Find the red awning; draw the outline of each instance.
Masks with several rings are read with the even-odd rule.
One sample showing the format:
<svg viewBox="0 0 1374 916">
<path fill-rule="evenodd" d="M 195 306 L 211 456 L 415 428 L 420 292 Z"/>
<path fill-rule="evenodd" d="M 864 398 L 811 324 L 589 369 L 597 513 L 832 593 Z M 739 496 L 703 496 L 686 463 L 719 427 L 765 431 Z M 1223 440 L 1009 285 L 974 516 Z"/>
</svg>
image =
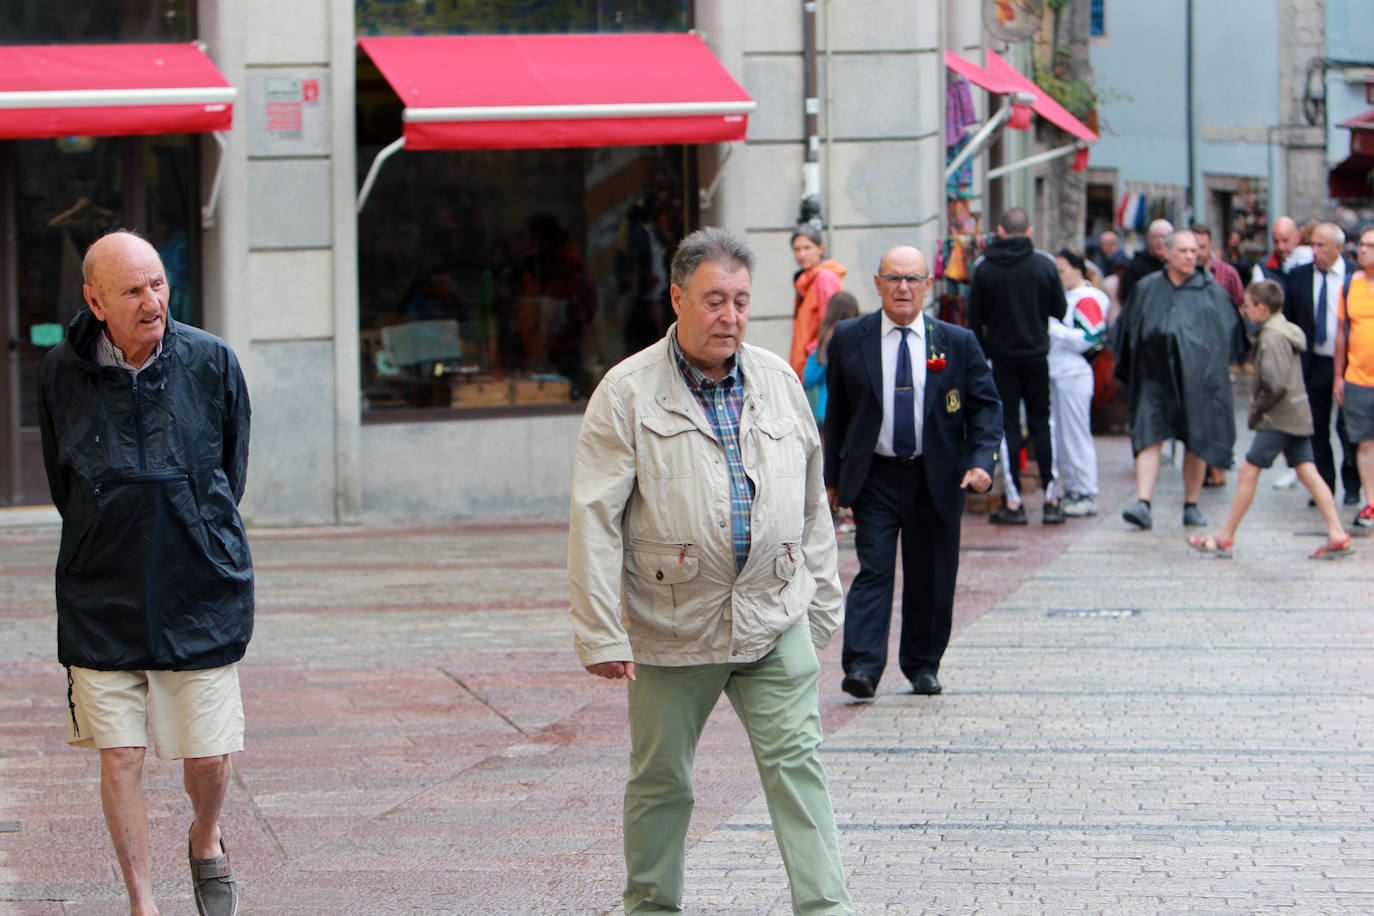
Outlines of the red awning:
<svg viewBox="0 0 1374 916">
<path fill-rule="evenodd" d="M 1374 108 L 1358 116 L 1339 123 L 1338 127 L 1351 129 L 1350 149 L 1353 154 L 1374 155 Z"/>
<path fill-rule="evenodd" d="M 997 52 L 988 50 L 988 68 L 982 67 L 951 51 L 946 51 L 946 66 L 975 84 L 995 94 L 1010 95 L 1017 93 L 1030 93 L 1036 98 L 1029 109 L 1084 143 L 1096 142 L 1099 136 L 1055 101 L 1041 88 L 1010 65 Z M 1015 106 L 1008 126 L 1019 129 L 1029 128 L 1029 120 L 1021 106 Z M 1087 167 L 1087 149 L 1078 149 L 1073 168 L 1081 171 Z"/>
<path fill-rule="evenodd" d="M 1055 101 L 1042 89 L 1010 65 L 996 52 L 988 50 L 988 72 L 1002 79 L 1014 89 L 1034 93 L 1037 98 L 1031 107 L 1034 112 L 1071 135 L 1088 142 L 1096 142 L 1100 136 L 1084 124 Z"/>
<path fill-rule="evenodd" d="M 1371 184 L 1371 174 L 1374 170 L 1374 155 L 1355 153 L 1331 169 L 1328 176 L 1328 188 L 1330 197 L 1334 199 L 1359 199 L 1366 200 L 1374 197 L 1374 184 Z"/>
<path fill-rule="evenodd" d="M 229 130 L 232 122 L 232 103 L 236 92 L 206 55 L 194 44 L 161 44 L 25 46 L 0 46 L 0 139 L 210 132 Z"/>
<path fill-rule="evenodd" d="M 404 144 L 407 149 L 510 149 L 704 143 L 743 140 L 754 103 L 696 34 L 604 34 L 378 37 L 357 39 L 403 102 Z"/>
</svg>

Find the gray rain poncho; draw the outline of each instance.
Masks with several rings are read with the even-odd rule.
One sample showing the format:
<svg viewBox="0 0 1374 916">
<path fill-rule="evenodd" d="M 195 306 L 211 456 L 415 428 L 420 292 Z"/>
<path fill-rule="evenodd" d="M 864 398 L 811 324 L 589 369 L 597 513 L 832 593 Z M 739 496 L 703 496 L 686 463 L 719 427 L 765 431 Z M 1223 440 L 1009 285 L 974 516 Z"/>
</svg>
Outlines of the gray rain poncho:
<svg viewBox="0 0 1374 916">
<path fill-rule="evenodd" d="M 1129 395 L 1132 453 L 1174 437 L 1211 466 L 1225 468 L 1231 466 L 1235 429 L 1229 367 L 1245 341 L 1237 312 L 1220 286 L 1199 269 L 1176 287 L 1163 270 L 1145 277 L 1137 284 L 1113 330 L 1112 347 L 1116 355 L 1116 376 L 1126 384 Z"/>
</svg>

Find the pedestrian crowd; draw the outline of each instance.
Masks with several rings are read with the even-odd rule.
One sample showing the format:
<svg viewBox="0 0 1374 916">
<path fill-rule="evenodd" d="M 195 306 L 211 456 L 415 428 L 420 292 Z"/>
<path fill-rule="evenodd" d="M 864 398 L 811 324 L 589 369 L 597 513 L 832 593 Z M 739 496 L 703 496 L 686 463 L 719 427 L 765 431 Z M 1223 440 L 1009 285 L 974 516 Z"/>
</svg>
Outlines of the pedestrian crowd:
<svg viewBox="0 0 1374 916">
<path fill-rule="evenodd" d="M 1327 538 L 1311 557 L 1333 559 L 1353 550 L 1336 508 L 1337 475 L 1356 530 L 1374 527 L 1374 226 L 1359 233 L 1352 263 L 1338 225 L 1275 220 L 1272 253 L 1252 265 L 1229 263 L 1205 225 L 1150 224 L 1143 249 L 1128 257 L 1114 231 L 1100 234 L 1093 259 L 1067 247 L 1052 255 L 1035 247 L 1027 212 L 1009 208 L 972 272 L 967 327 L 930 317 L 925 307 L 935 279 L 925 253 L 903 244 L 883 252 L 871 280 L 878 309 L 865 313 L 812 225 L 793 232 L 795 311 L 788 359 L 746 342 L 756 254 L 734 235 L 714 227 L 690 233 L 673 252 L 667 276 L 675 321 L 661 338 L 611 368 L 589 399 L 573 460 L 568 566 L 575 651 L 589 674 L 627 684 L 630 748 L 623 816 L 626 914 L 680 910 L 696 743 L 716 702 L 725 695 L 748 732 L 797 913 L 852 914 L 825 771 L 820 762 L 819 651 L 841 634 L 842 690 L 860 701 L 874 697 L 886 668 L 899 546 L 903 572 L 897 666 L 914 695 L 940 694 L 939 667 L 950 638 L 966 494 L 988 492 L 1000 475 L 1007 492 L 991 523 L 1028 526 L 1018 473 L 1024 448 L 1034 453 L 1047 526 L 1099 511 L 1092 405 L 1104 358 L 1124 385 L 1138 494 L 1122 516 L 1136 530 L 1154 528 L 1153 492 L 1170 442 L 1183 446 L 1184 527 L 1207 527 L 1198 499 L 1204 485 L 1224 482 L 1235 442 L 1232 367 L 1253 365 L 1250 444 L 1224 525 L 1186 542 L 1207 557 L 1229 557 L 1262 472 L 1282 453 L 1324 519 Z M 43 363 L 39 409 L 46 474 L 64 525 L 57 564 L 58 660 L 68 669 L 68 742 L 99 751 L 103 809 L 134 914 L 152 914 L 144 751 L 181 762 L 192 810 L 186 850 L 198 912 L 233 916 L 239 895 L 219 821 L 244 725 L 237 667 L 253 631 L 253 571 L 239 510 L 247 473 L 250 403 L 236 356 L 222 341 L 170 318 L 167 275 L 155 249 L 135 233 L 120 229 L 92 244 L 83 263 L 85 308 Z M 853 534 L 859 569 L 846 595 L 838 573 L 837 531 Z"/>
</svg>

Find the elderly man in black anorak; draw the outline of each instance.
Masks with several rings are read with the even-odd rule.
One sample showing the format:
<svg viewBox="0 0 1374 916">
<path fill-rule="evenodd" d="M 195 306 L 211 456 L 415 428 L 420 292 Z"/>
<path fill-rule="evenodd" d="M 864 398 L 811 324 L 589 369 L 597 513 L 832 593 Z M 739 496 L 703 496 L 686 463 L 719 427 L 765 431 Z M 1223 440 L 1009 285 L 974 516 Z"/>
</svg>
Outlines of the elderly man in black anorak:
<svg viewBox="0 0 1374 916">
<path fill-rule="evenodd" d="M 232 771 L 231 755 L 243 749 L 244 717 L 237 667 L 252 634 L 254 601 L 252 564 L 244 526 L 237 508 L 246 482 L 250 423 L 249 397 L 237 359 L 228 346 L 210 334 L 170 319 L 167 273 L 154 247 L 135 233 L 117 230 L 93 243 L 83 262 L 85 308 L 71 322 L 65 340 L 45 357 L 40 370 L 40 431 L 50 493 L 63 521 L 56 575 L 58 660 L 68 670 L 67 727 L 69 744 L 99 750 L 102 807 L 127 889 L 132 916 L 155 916 L 150 860 L 148 809 L 141 781 L 150 732 L 157 757 L 183 760 L 183 782 L 195 814 L 186 839 L 196 907 L 201 916 L 236 916 L 238 892 L 219 826 Z"/>
<path fill-rule="evenodd" d="M 1165 269 L 1140 279 L 1115 326 L 1116 375 L 1129 387 L 1131 445 L 1135 456 L 1138 500 L 1122 513 L 1127 522 L 1141 529 L 1152 528 L 1151 497 L 1160 471 L 1163 445 L 1167 439 L 1179 439 L 1186 449 L 1183 471 L 1185 494 L 1183 525 L 1200 527 L 1208 523 L 1197 506 L 1207 466 L 1230 467 L 1235 434 L 1229 367 L 1245 341 L 1235 310 L 1221 286 L 1197 265 L 1198 244 L 1192 232 L 1178 229 L 1167 237 Z"/>
</svg>

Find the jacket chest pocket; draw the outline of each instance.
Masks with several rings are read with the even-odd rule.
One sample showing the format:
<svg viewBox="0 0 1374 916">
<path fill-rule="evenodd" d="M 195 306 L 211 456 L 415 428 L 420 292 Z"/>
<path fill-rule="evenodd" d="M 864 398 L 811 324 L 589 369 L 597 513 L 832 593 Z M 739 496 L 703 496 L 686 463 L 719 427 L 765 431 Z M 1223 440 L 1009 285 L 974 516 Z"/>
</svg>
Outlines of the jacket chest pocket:
<svg viewBox="0 0 1374 916">
<path fill-rule="evenodd" d="M 639 474 L 660 479 L 673 479 L 691 477 L 695 471 L 696 435 L 697 427 L 687 418 L 674 415 L 662 416 L 645 416 L 641 421 L 641 434 L 637 440 L 638 468 Z"/>
<path fill-rule="evenodd" d="M 777 477 L 792 478 L 804 476 L 806 467 L 803 437 L 795 422 L 788 418 L 768 417 L 760 420 L 757 425 L 760 463 L 765 474 Z"/>
</svg>

